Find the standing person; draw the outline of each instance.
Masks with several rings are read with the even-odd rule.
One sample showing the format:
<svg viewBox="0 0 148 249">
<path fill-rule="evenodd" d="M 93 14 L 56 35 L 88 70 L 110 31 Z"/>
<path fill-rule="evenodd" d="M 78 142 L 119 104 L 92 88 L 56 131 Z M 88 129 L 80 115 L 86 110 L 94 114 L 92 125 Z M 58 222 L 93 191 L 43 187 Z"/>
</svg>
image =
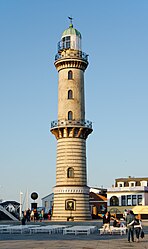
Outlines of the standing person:
<svg viewBox="0 0 148 249">
<path fill-rule="evenodd" d="M 103 234 L 106 230 L 107 231 L 111 232 L 110 227 L 110 212 L 106 212 L 106 213 L 103 217 Z"/>
<path fill-rule="evenodd" d="M 131 239 L 133 243 L 134 241 L 134 224 L 135 218 L 134 214 L 132 210 L 130 210 L 127 215 L 126 219 L 127 233 L 128 239 L 128 241 L 129 243 Z"/>
<path fill-rule="evenodd" d="M 125 221 L 126 220 L 127 214 L 128 213 L 126 209 L 125 209 L 123 213 L 123 217 Z"/>
<path fill-rule="evenodd" d="M 40 212 L 38 213 L 38 217 L 40 221 L 41 223 L 42 221 L 42 213 Z"/>
<path fill-rule="evenodd" d="M 34 222 L 34 210 L 32 210 L 31 213 L 30 217 L 32 222 L 33 220 Z"/>
<path fill-rule="evenodd" d="M 139 242 L 140 233 L 142 229 L 142 223 L 140 219 L 139 220 L 138 216 L 135 217 L 134 227 L 136 238 L 136 242 Z"/>
<path fill-rule="evenodd" d="M 26 216 L 27 222 L 30 222 L 30 216 L 31 212 L 29 208 L 28 209 L 26 212 Z"/>
<path fill-rule="evenodd" d="M 41 210 L 42 220 L 44 219 L 44 209 Z"/>
<path fill-rule="evenodd" d="M 25 225 L 26 223 L 26 218 L 24 214 L 24 211 L 22 211 L 22 220 L 21 221 L 22 225 Z"/>
<path fill-rule="evenodd" d="M 37 209 L 34 209 L 34 222 L 38 220 L 39 216 L 38 218 L 38 213 Z"/>
<path fill-rule="evenodd" d="M 51 208 L 48 213 L 48 220 L 51 220 Z"/>
</svg>

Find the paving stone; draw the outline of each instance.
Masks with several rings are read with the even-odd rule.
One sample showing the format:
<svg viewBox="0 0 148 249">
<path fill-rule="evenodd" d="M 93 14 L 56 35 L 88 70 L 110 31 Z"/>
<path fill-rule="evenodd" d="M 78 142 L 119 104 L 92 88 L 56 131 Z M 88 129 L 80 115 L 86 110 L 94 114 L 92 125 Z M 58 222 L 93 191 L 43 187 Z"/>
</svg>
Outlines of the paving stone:
<svg viewBox="0 0 148 249">
<path fill-rule="evenodd" d="M 142 240 L 138 243 L 134 242 L 135 243 L 128 243 L 127 239 L 127 235 L 100 235 L 97 231 L 93 234 L 87 235 L 74 235 L 52 234 L 0 234 L 0 249 L 116 249 L 133 249 L 131 248 L 138 249 L 148 249 L 148 222 L 144 221 L 143 224 L 145 235 L 144 239 Z M 98 222 L 96 222 L 97 226 L 99 227 L 103 224 Z M 84 223 L 79 223 L 79 225 L 84 225 Z M 90 222 L 90 225 L 92 225 L 92 222 Z M 73 223 L 72 223 L 72 225 L 77 225 Z"/>
</svg>

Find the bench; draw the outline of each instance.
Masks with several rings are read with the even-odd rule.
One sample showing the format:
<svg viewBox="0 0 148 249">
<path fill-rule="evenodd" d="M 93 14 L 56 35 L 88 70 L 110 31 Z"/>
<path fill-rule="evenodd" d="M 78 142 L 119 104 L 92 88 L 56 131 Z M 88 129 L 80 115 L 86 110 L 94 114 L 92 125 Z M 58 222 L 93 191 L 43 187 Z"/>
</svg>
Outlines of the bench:
<svg viewBox="0 0 148 249">
<path fill-rule="evenodd" d="M 91 233 L 95 232 L 97 228 L 96 226 L 74 226 L 67 228 L 63 229 L 63 235 L 71 234 L 76 235 L 81 235 L 79 234 L 88 235 Z"/>
<path fill-rule="evenodd" d="M 110 226 L 110 229 L 107 230 L 106 228 L 105 231 L 103 227 L 99 229 L 100 235 L 105 234 L 120 234 L 121 236 L 125 234 L 126 234 L 126 227 L 116 227 Z"/>
</svg>

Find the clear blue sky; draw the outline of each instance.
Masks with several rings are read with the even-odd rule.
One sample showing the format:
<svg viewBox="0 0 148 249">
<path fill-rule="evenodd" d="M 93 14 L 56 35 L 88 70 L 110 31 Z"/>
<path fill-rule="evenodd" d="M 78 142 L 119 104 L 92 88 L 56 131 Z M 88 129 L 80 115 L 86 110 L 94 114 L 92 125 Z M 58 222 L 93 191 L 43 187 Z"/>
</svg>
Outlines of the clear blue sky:
<svg viewBox="0 0 148 249">
<path fill-rule="evenodd" d="M 131 176 L 139 176 L 148 177 L 148 44 L 148 0 L 101 0 L 84 1 L 77 0 L 73 2 L 66 0 L 0 0 L 0 113 L 1 117 L 0 126 L 0 198 L 19 201 L 19 194 L 20 190 L 25 194 L 27 188 L 30 193 L 37 191 L 40 199 L 52 192 L 52 188 L 55 184 L 56 158 L 56 139 L 50 132 L 50 122 L 57 119 L 57 96 L 58 74 L 54 66 L 54 57 L 57 52 L 57 45 L 62 33 L 69 25 L 68 15 L 74 16 L 73 25 L 81 32 L 83 51 L 89 54 L 89 66 L 85 73 L 86 119 L 92 121 L 94 130 L 87 140 L 87 156 L 88 186 L 111 187 L 115 178 Z"/>
</svg>

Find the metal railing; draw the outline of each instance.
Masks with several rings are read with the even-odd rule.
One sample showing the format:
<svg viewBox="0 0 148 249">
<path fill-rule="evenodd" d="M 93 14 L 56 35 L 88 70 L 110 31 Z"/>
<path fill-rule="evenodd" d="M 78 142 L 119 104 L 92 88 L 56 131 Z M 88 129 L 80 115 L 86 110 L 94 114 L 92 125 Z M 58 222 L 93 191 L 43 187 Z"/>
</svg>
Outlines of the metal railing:
<svg viewBox="0 0 148 249">
<path fill-rule="evenodd" d="M 86 61 L 87 63 L 88 61 L 88 54 L 86 54 L 86 53 L 81 51 L 77 51 L 76 53 L 73 52 L 68 54 L 64 54 L 64 55 L 60 53 L 60 55 L 58 52 L 55 56 L 55 61 L 62 58 L 66 58 L 77 57 Z"/>
<path fill-rule="evenodd" d="M 89 128 L 93 129 L 92 128 L 92 122 L 87 120 L 55 120 L 57 121 L 52 121 L 51 124 L 51 128 L 66 126 L 77 126 L 81 127 L 81 126 Z"/>
</svg>

